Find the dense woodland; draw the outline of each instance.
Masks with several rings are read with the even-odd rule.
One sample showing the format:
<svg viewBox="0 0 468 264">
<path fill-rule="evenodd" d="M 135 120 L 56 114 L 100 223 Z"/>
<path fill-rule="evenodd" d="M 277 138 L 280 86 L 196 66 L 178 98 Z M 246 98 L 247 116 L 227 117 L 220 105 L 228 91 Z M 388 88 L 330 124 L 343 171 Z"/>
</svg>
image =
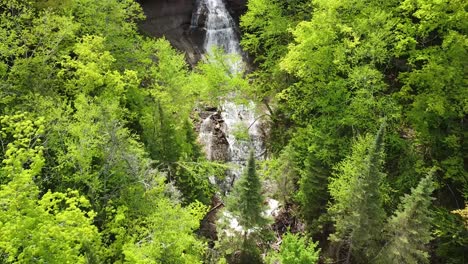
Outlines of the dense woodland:
<svg viewBox="0 0 468 264">
<path fill-rule="evenodd" d="M 467 130 L 468 96 L 467 74 L 468 54 L 468 1 L 458 0 L 248 0 L 247 12 L 240 18 L 241 45 L 253 61 L 250 73 L 231 73 L 227 60 L 235 59 L 218 52 L 195 65 L 187 65 L 182 51 L 177 51 L 164 39 L 155 39 L 140 32 L 137 25 L 144 17 L 140 6 L 132 0 L 0 0 L 0 263 L 7 263 L 430 263 L 468 263 L 468 156 Z M 244 173 L 232 192 L 223 198 L 227 210 L 238 219 L 244 230 L 237 233 L 222 232 L 226 226 L 219 221 L 217 241 L 204 236 L 199 231 L 201 221 L 212 208 L 211 199 L 220 190 L 208 181 L 210 176 L 223 177 L 228 165 L 207 160 L 196 138 L 197 109 L 218 104 L 220 99 L 235 91 L 239 101 L 252 100 L 266 109 L 265 122 L 269 124 L 268 159 L 256 162 L 252 153 Z M 279 219 L 264 218 L 264 201 L 267 196 L 280 200 L 281 210 Z"/>
</svg>

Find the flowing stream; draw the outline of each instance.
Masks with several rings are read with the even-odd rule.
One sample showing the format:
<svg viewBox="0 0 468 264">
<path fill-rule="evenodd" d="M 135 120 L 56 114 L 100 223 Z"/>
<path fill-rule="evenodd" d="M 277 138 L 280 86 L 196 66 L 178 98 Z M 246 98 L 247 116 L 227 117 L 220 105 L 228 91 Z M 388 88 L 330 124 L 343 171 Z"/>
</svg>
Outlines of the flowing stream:
<svg viewBox="0 0 468 264">
<path fill-rule="evenodd" d="M 228 172 L 227 179 L 218 185 L 226 192 L 231 188 L 235 180 L 239 178 L 246 163 L 250 149 L 254 150 L 257 159 L 261 159 L 265 151 L 263 140 L 263 133 L 260 121 L 255 111 L 256 108 L 253 102 L 246 104 L 236 104 L 228 100 L 221 102 L 218 111 L 205 118 L 201 126 L 199 137 L 201 142 L 204 146 L 208 158 L 212 160 L 224 160 L 234 165 L 232 169 Z M 239 40 L 236 31 L 236 25 L 223 0 L 198 0 L 197 5 L 192 18 L 192 27 L 200 27 L 200 18 L 205 19 L 203 24 L 206 32 L 204 44 L 204 49 L 206 54 L 210 54 L 214 47 L 222 48 L 227 54 L 237 55 L 242 58 L 242 51 L 239 44 Z M 235 72 L 240 70 L 239 65 L 231 65 L 231 71 Z"/>
<path fill-rule="evenodd" d="M 256 159 L 263 159 L 265 154 L 264 137 L 260 116 L 257 114 L 255 104 L 251 102 L 244 104 L 237 104 L 227 99 L 219 103 L 220 107 L 205 117 L 200 127 L 199 138 L 204 147 L 208 159 L 228 162 L 232 167 L 227 173 L 225 180 L 221 181 L 212 178 L 212 182 L 217 184 L 225 194 L 231 190 L 235 182 L 241 175 L 246 165 L 250 150 L 254 150 Z M 236 55 L 242 58 L 242 52 L 236 30 L 236 24 L 227 9 L 223 0 L 197 0 L 197 6 L 192 17 L 192 28 L 198 28 L 204 21 L 204 28 L 206 32 L 204 47 L 205 54 L 210 54 L 213 47 L 221 48 L 228 54 Z M 225 211 L 222 218 L 228 221 L 230 228 L 225 230 L 226 234 L 231 235 L 235 232 L 240 232 L 244 229 L 238 223 L 237 219 L 229 212 Z M 264 213 L 267 217 L 276 215 L 279 205 L 278 201 L 267 198 L 268 208 Z M 242 62 L 230 66 L 232 72 L 240 72 L 242 68 Z M 200 23 L 200 19 L 205 20 Z"/>
</svg>

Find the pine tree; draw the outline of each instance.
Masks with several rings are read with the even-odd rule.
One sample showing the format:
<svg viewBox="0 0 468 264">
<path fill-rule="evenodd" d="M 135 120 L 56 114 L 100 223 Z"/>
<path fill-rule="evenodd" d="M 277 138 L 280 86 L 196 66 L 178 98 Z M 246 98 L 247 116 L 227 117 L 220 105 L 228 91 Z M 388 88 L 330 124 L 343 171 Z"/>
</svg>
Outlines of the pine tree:
<svg viewBox="0 0 468 264">
<path fill-rule="evenodd" d="M 301 204 L 301 214 L 307 225 L 307 229 L 312 233 L 317 232 L 319 228 L 317 228 L 319 222 L 318 219 L 325 211 L 328 197 L 327 186 L 329 171 L 325 165 L 310 154 L 309 157 L 304 161 L 305 168 L 300 171 L 301 175 L 299 182 L 299 192 L 297 196 L 298 199 Z"/>
<path fill-rule="evenodd" d="M 230 263 L 244 264 L 246 263 L 251 264 L 263 262 L 260 255 L 260 251 L 257 245 L 262 238 L 262 228 L 267 224 L 267 219 L 262 215 L 265 210 L 264 201 L 265 200 L 262 194 L 262 185 L 259 177 L 256 173 L 254 152 L 251 149 L 246 169 L 242 176 L 236 183 L 234 190 L 228 203 L 228 209 L 237 220 L 242 229 L 242 233 L 238 240 L 229 246 L 231 251 L 237 247 L 239 255 L 228 256 Z M 237 242 L 241 242 L 236 246 Z"/>
<path fill-rule="evenodd" d="M 423 263 L 429 263 L 428 259 L 429 255 L 426 251 L 425 246 L 431 239 L 431 219 L 429 207 L 432 199 L 430 195 L 434 190 L 434 184 L 432 180 L 432 172 L 429 175 L 421 180 L 417 187 L 413 189 L 410 195 L 404 195 L 397 211 L 389 220 L 385 229 L 389 236 L 388 242 L 378 257 L 378 263 L 388 264 L 395 263 L 406 263 L 410 264 Z"/>
<path fill-rule="evenodd" d="M 331 240 L 338 243 L 337 258 L 341 259 L 343 253 L 347 263 L 350 263 L 352 256 L 355 262 L 366 262 L 374 257 L 379 246 L 380 233 L 382 229 L 385 215 L 381 200 L 380 186 L 384 176 L 381 169 L 383 161 L 383 140 L 385 124 L 384 121 L 376 136 L 374 142 L 369 137 L 358 140 L 354 146 L 352 155 L 345 159 L 338 168 L 338 176 L 334 178 L 330 184 L 330 193 L 335 202 L 330 208 L 330 212 L 333 216 L 335 223 L 336 232 L 330 236 Z"/>
<path fill-rule="evenodd" d="M 264 198 L 261 192 L 262 186 L 255 167 L 255 158 L 252 150 L 250 153 L 246 170 L 236 184 L 234 192 L 234 198 L 229 206 L 231 210 L 238 219 L 239 224 L 246 230 L 261 226 L 266 223 L 266 220 L 262 214 L 264 210 Z"/>
</svg>

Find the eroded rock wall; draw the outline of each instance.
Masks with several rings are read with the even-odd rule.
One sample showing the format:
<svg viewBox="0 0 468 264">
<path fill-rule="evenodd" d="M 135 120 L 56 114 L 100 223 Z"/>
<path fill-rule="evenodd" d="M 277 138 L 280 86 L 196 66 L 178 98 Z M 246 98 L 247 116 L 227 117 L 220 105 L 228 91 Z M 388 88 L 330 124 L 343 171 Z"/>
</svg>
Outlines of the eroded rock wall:
<svg viewBox="0 0 468 264">
<path fill-rule="evenodd" d="M 203 48 L 205 33 L 202 22 L 199 28 L 191 28 L 192 15 L 197 5 L 197 0 L 137 0 L 142 6 L 147 19 L 140 25 L 141 30 L 152 36 L 159 37 L 165 37 L 178 49 L 185 52 L 189 63 L 193 65 L 200 59 L 203 52 Z M 246 4 L 247 0 L 225 0 L 229 10 L 237 23 L 239 18 L 246 10 Z"/>
<path fill-rule="evenodd" d="M 246 12 L 247 8 L 247 0 L 226 0 L 226 3 L 228 8 L 231 12 L 231 14 L 236 21 L 239 22 L 239 17 Z"/>
</svg>

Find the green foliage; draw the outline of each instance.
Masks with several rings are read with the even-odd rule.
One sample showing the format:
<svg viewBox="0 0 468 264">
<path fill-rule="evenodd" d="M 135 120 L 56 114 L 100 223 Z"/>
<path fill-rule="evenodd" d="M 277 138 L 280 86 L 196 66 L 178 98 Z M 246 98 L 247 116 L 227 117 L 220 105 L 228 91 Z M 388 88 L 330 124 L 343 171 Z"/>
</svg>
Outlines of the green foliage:
<svg viewBox="0 0 468 264">
<path fill-rule="evenodd" d="M 307 0 L 289 1 L 282 1 L 250 0 L 247 4 L 247 11 L 240 19 L 240 25 L 243 35 L 242 34 L 241 44 L 244 50 L 253 56 L 256 70 L 248 75 L 251 82 L 250 86 L 242 92 L 257 100 L 256 101 L 264 103 L 269 112 L 271 130 L 269 134 L 270 139 L 267 142 L 269 148 L 275 153 L 279 153 L 286 144 L 292 133 L 289 120 L 290 114 L 284 111 L 284 103 L 280 98 L 275 98 L 275 94 L 291 84 L 294 79 L 280 69 L 279 64 L 280 59 L 286 54 L 288 45 L 293 39 L 290 29 L 296 25 L 301 20 L 311 16 L 311 1 Z"/>
<path fill-rule="evenodd" d="M 234 259 L 233 264 L 262 264 L 263 262 L 260 252 L 257 246 L 257 242 L 254 238 L 243 239 L 242 250 L 239 257 Z"/>
<path fill-rule="evenodd" d="M 297 188 L 296 184 L 299 178 L 299 174 L 297 170 L 297 166 L 295 162 L 297 159 L 296 154 L 293 150 L 291 146 L 286 146 L 283 150 L 279 157 L 275 159 L 271 159 L 266 162 L 267 171 L 263 174 L 270 175 L 276 184 L 277 188 L 275 194 L 275 198 L 279 200 L 283 204 L 291 204 L 294 200 Z"/>
<path fill-rule="evenodd" d="M 223 50 L 219 49 L 214 49 L 207 57 L 205 60 L 199 62 L 191 75 L 191 82 L 190 91 L 199 99 L 200 103 L 204 103 L 213 106 L 218 106 L 225 98 L 233 99 L 232 95 L 249 89 L 249 84 L 247 80 L 243 78 L 244 72 L 242 68 L 239 70 L 235 70 L 231 69 L 232 65 L 238 65 L 242 63 L 235 55 L 225 54 Z"/>
<path fill-rule="evenodd" d="M 175 180 L 179 190 L 181 191 L 184 197 L 184 202 L 192 202 L 199 201 L 205 204 L 209 204 L 215 192 L 215 187 L 209 181 L 209 177 L 213 177 L 219 179 L 223 178 L 228 167 L 225 165 L 212 162 L 204 161 L 200 159 L 195 162 L 177 162 L 177 169 L 175 173 Z"/>
<path fill-rule="evenodd" d="M 153 212 L 145 221 L 145 226 L 139 235 L 133 237 L 131 243 L 126 243 L 124 247 L 125 261 L 127 263 L 202 263 L 201 259 L 205 249 L 205 245 L 194 236 L 193 232 L 198 229 L 200 221 L 207 212 L 207 208 L 198 202 L 190 205 L 185 209 L 180 207 L 180 205 L 176 205 L 165 199 L 161 199 L 156 204 Z"/>
<path fill-rule="evenodd" d="M 269 233 L 266 228 L 267 220 L 264 215 L 265 207 L 264 203 L 265 199 L 262 194 L 262 184 L 256 170 L 254 153 L 251 149 L 247 165 L 241 177 L 235 184 L 234 189 L 228 198 L 227 208 L 228 212 L 222 219 L 227 222 L 221 232 L 220 242 L 217 245 L 221 253 L 224 254 L 230 263 L 246 264 L 247 263 L 263 263 L 261 256 L 261 249 L 260 244 L 269 240 Z M 237 221 L 241 230 L 235 230 L 229 227 L 233 218 Z M 224 223 L 220 223 L 222 228 Z"/>
<path fill-rule="evenodd" d="M 192 110 L 195 105 L 195 100 L 201 96 L 202 90 L 198 91 L 198 83 L 193 83 L 194 79 L 202 78 L 195 73 L 190 74 L 183 55 L 172 48 L 167 40 L 148 40 L 143 43 L 142 53 L 148 56 L 137 69 L 139 76 L 143 81 L 146 89 L 140 90 L 130 87 L 127 94 L 129 106 L 133 114 L 135 127 L 141 131 L 140 137 L 151 158 L 156 161 L 158 167 L 168 175 L 168 180 L 174 183 L 184 196 L 184 203 L 189 203 L 197 200 L 209 205 L 211 197 L 214 193 L 214 189 L 208 181 L 208 176 L 219 175 L 221 170 L 218 165 L 204 161 L 201 157 L 201 147 L 196 143 L 197 139 L 191 119 Z"/>
<path fill-rule="evenodd" d="M 239 60 L 217 50 L 191 70 L 180 53 L 164 39 L 149 39 L 138 34 L 137 25 L 144 13 L 134 0 L 39 0 L 35 1 L 3 0 L 0 5 L 0 215 L 0 262 L 97 263 L 200 263 L 206 245 L 193 234 L 207 209 L 194 201 L 207 204 L 216 190 L 208 181 L 209 176 L 221 177 L 226 166 L 205 161 L 196 140 L 192 110 L 203 105 L 215 106 L 224 100 L 231 100 L 231 92 L 239 92 L 241 99 L 252 98 L 266 105 L 270 128 L 268 147 L 273 159 L 265 163 L 267 176 L 277 182 L 277 195 L 284 204 L 298 203 L 308 232 L 318 237 L 325 252 L 337 251 L 334 261 L 373 262 L 379 248 L 383 248 L 378 258 L 382 262 L 394 262 L 394 258 L 405 258 L 400 262 L 412 262 L 417 254 L 423 263 L 428 260 L 424 245 L 428 240 L 430 181 L 421 178 L 429 167 L 437 167 L 436 188 L 430 261 L 444 263 L 466 263 L 467 232 L 462 216 L 450 212 L 460 208 L 468 196 L 468 184 L 465 172 L 467 96 L 466 68 L 467 54 L 467 1 L 406 0 L 402 1 L 249 0 L 247 13 L 241 17 L 242 45 L 253 57 L 255 70 L 245 79 L 242 72 L 232 72 L 232 61 Z M 253 160 L 236 188 L 234 212 L 250 232 L 248 236 L 223 238 L 230 247 L 219 248 L 227 261 L 258 262 L 272 239 L 264 226 L 261 187 Z M 382 142 L 363 136 L 377 130 L 382 116 L 388 116 L 386 155 L 382 155 Z M 297 248 L 317 256 L 315 248 L 307 250 L 301 238 L 287 236 L 287 256 L 298 256 Z M 384 229 L 385 212 L 395 212 L 398 198 L 419 183 L 410 196 L 406 196 Z M 332 245 L 323 239 L 330 235 L 325 222 L 330 216 L 335 225 Z M 235 134 L 240 139 L 247 139 L 243 128 Z M 383 178 L 384 168 L 389 177 Z"/>
<path fill-rule="evenodd" d="M 447 209 L 438 207 L 433 212 L 433 230 L 432 235 L 435 239 L 434 241 L 438 247 L 435 250 L 436 256 L 436 260 L 452 264 L 464 263 L 467 257 L 466 246 L 468 243 L 468 230 L 465 226 L 463 220 L 459 217 L 448 211 Z"/>
<path fill-rule="evenodd" d="M 416 185 L 428 168 L 437 166 L 442 177 L 436 178 L 439 188 L 437 198 L 439 206 L 446 208 L 441 220 L 441 239 L 435 243 L 443 245 L 444 256 L 436 260 L 442 262 L 453 262 L 464 257 L 457 243 L 448 243 L 448 235 L 460 234 L 460 229 L 452 228 L 457 221 L 445 214 L 466 201 L 468 187 L 464 165 L 466 101 L 467 95 L 465 72 L 467 57 L 466 36 L 467 30 L 466 15 L 467 1 L 445 1 L 419 0 L 397 1 L 289 1 L 285 2 L 256 0 L 248 2 L 249 11 L 241 18 L 241 25 L 244 30 L 243 44 L 245 49 L 255 55 L 258 68 L 251 76 L 254 80 L 254 93 L 263 101 L 274 106 L 271 112 L 272 123 L 271 138 L 275 143 L 269 144 L 276 155 L 287 146 L 292 150 L 293 169 L 301 176 L 297 182 L 300 190 L 297 200 L 301 205 L 302 216 L 309 228 L 314 226 L 329 199 L 325 186 L 332 167 L 341 167 L 340 172 L 347 171 L 349 179 L 343 182 L 331 180 L 329 188 L 335 207 L 337 198 L 345 200 L 354 195 L 348 186 L 359 170 L 353 163 L 365 164 L 364 160 L 351 162 L 349 151 L 355 139 L 376 130 L 381 116 L 388 116 L 387 156 L 383 157 L 389 178 L 379 184 L 382 191 L 378 203 L 391 213 L 396 207 L 395 199 Z M 360 214 L 357 206 L 349 208 L 349 214 Z M 325 228 L 319 235 L 328 236 Z M 343 256 L 336 256 L 335 261 L 341 260 Z M 447 253 L 451 247 L 455 254 Z M 343 190 L 340 195 L 336 188 Z"/>
<path fill-rule="evenodd" d="M 227 221 L 222 221 L 217 223 L 217 228 L 219 237 L 215 244 L 213 257 L 210 263 L 221 263 L 225 260 L 229 263 L 243 264 L 254 263 L 260 264 L 265 262 L 261 254 L 266 252 L 270 243 L 274 240 L 274 234 L 266 228 L 248 231 L 243 233 L 230 227 L 231 222 L 229 222 L 232 218 L 223 217 L 222 219 Z"/>
<path fill-rule="evenodd" d="M 272 67 L 274 62 L 286 52 L 286 47 L 289 35 L 287 31 L 290 23 L 287 17 L 283 13 L 279 1 L 254 0 L 248 2 L 248 11 L 241 19 L 241 23 L 240 25 L 244 31 L 244 34 L 241 43 L 243 48 L 247 51 L 255 55 L 256 61 L 262 62 L 265 67 Z"/>
<path fill-rule="evenodd" d="M 236 182 L 233 193 L 231 196 L 231 201 L 228 205 L 228 209 L 232 212 L 237 219 L 240 225 L 246 230 L 261 227 L 266 224 L 266 220 L 263 215 L 264 207 L 264 198 L 262 194 L 262 185 L 256 171 L 254 154 L 251 150 L 246 169 L 240 179 Z"/>
<path fill-rule="evenodd" d="M 452 213 L 460 215 L 464 222 L 464 227 L 468 229 L 468 204 L 465 204 L 465 208 L 452 211 Z"/>
<path fill-rule="evenodd" d="M 349 261 L 351 254 L 357 261 L 364 262 L 375 257 L 379 246 L 380 234 L 385 216 L 383 209 L 382 201 L 381 186 L 384 180 L 384 175 L 382 171 L 383 159 L 383 141 L 385 121 L 373 141 L 371 137 L 361 138 L 355 143 L 352 154 L 338 165 L 336 177 L 332 178 L 329 187 L 331 195 L 334 201 L 332 205 L 329 209 L 335 223 L 335 233 L 330 236 L 330 240 L 346 245 L 347 252 L 344 257 Z M 339 249 L 337 254 L 340 254 Z"/>
<path fill-rule="evenodd" d="M 304 237 L 300 237 L 295 234 L 288 233 L 283 236 L 282 242 L 279 253 L 281 263 L 296 264 L 304 264 L 311 263 L 309 264 L 317 263 L 319 259 L 319 254 L 320 250 L 317 247 L 318 243 L 309 243 Z"/>
<path fill-rule="evenodd" d="M 191 202 L 198 199 L 208 203 L 214 191 L 207 177 L 222 170 L 218 166 L 206 162 L 196 166 L 178 165 L 195 163 L 202 156 L 189 118 L 197 96 L 193 89 L 195 85 L 183 56 L 174 50 L 166 40 L 151 40 L 138 35 L 136 21 L 142 17 L 141 7 L 132 0 L 119 1 L 113 0 L 98 1 L 80 0 L 48 1 L 0 1 L 0 89 L 1 137 L 0 198 L 5 207 L 1 214 L 0 262 L 101 263 L 121 263 L 135 255 L 135 261 L 147 261 L 147 252 L 152 250 L 165 263 L 194 263 L 200 260 L 205 246 L 194 234 L 207 208 Z M 175 175 L 179 189 L 194 191 L 185 193 L 184 202 L 191 205 L 183 207 L 175 200 L 170 200 L 167 181 L 172 181 Z M 159 241 L 146 240 L 148 235 L 161 229 Z M 174 225 L 168 226 L 163 215 L 173 219 Z M 13 114 L 25 110 L 31 114 Z M 173 247 L 163 251 L 172 242 Z"/>
<path fill-rule="evenodd" d="M 318 231 L 316 226 L 318 222 L 317 221 L 320 215 L 324 213 L 326 202 L 329 196 L 326 186 L 327 186 L 327 175 L 328 171 L 324 165 L 318 161 L 310 154 L 306 156 L 303 165 L 303 169 L 299 171 L 301 176 L 298 182 L 299 186 L 299 191 L 296 197 L 301 205 L 301 215 L 308 225 L 307 228 L 313 233 Z"/>
<path fill-rule="evenodd" d="M 90 202 L 76 191 L 69 190 L 65 193 L 52 192 L 48 191 L 40 198 L 39 189 L 33 180 L 39 175 L 44 165 L 43 148 L 40 137 L 44 132 L 43 118 L 39 118 L 33 121 L 28 114 L 23 113 L 12 116 L 1 116 L 2 127 L 0 139 L 14 138 L 6 147 L 0 171 L 0 175 L 11 180 L 0 187 L 0 202 L 2 206 L 0 213 L 0 258 L 3 263 L 29 263 L 36 262 L 65 263 L 69 262 L 84 263 L 99 261 L 100 237 L 97 229 L 93 224 L 94 212 L 89 210 Z"/>
<path fill-rule="evenodd" d="M 236 140 L 241 141 L 250 141 L 250 137 L 248 131 L 248 127 L 244 124 L 237 124 L 233 129 L 232 133 L 236 139 Z"/>
<path fill-rule="evenodd" d="M 431 227 L 430 207 L 432 200 L 431 195 L 434 190 L 434 184 L 432 178 L 434 173 L 430 173 L 427 177 L 422 179 L 416 188 L 412 189 L 411 195 L 405 195 L 400 203 L 398 211 L 389 219 L 385 229 L 388 235 L 387 243 L 378 257 L 380 263 L 429 263 L 429 255 L 425 246 L 432 240 L 430 227 Z"/>
</svg>

